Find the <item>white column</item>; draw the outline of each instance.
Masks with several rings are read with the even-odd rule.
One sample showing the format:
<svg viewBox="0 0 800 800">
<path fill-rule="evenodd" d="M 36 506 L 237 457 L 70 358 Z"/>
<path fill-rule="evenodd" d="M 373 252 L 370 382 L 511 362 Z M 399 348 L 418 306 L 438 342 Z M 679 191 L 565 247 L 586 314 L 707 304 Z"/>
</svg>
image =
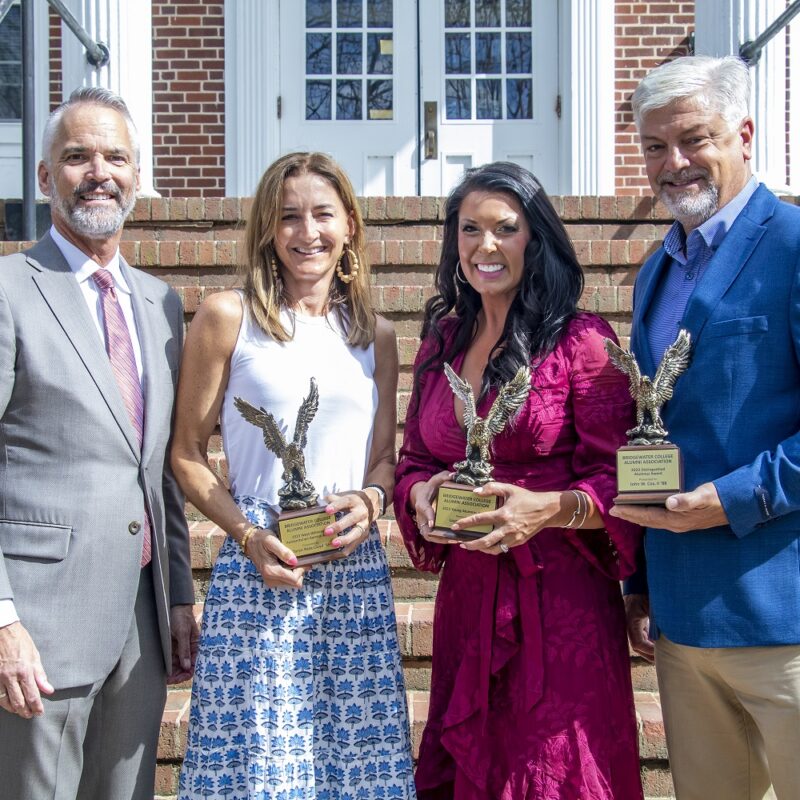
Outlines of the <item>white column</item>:
<svg viewBox="0 0 800 800">
<path fill-rule="evenodd" d="M 252 196 L 262 172 L 279 152 L 279 123 L 276 109 L 279 95 L 279 0 L 225 0 L 225 128 L 226 196 Z"/>
<path fill-rule="evenodd" d="M 153 184 L 152 21 L 151 0 L 67 0 L 68 7 L 92 38 L 107 45 L 110 52 L 110 62 L 97 70 L 87 62 L 84 48 L 69 28 L 62 23 L 63 89 L 65 100 L 75 88 L 83 86 L 103 86 L 121 95 L 128 106 L 138 131 L 141 150 L 141 183 L 140 194 L 146 196 L 158 196 Z"/>
<path fill-rule="evenodd" d="M 757 65 L 751 69 L 753 88 L 750 111 L 755 121 L 755 131 L 753 168 L 760 180 L 774 190 L 787 191 L 786 171 L 787 157 L 786 130 L 786 37 L 784 29 L 766 44 Z M 786 0 L 704 0 L 696 4 L 696 54 L 701 55 L 738 55 L 740 44 L 756 38 L 786 9 Z M 794 106 L 800 105 L 797 98 L 793 98 Z"/>
<path fill-rule="evenodd" d="M 562 115 L 560 189 L 563 194 L 593 195 L 615 194 L 614 99 L 614 3 L 610 0 L 560 0 L 559 9 L 562 51 L 564 55 L 560 64 Z"/>
</svg>

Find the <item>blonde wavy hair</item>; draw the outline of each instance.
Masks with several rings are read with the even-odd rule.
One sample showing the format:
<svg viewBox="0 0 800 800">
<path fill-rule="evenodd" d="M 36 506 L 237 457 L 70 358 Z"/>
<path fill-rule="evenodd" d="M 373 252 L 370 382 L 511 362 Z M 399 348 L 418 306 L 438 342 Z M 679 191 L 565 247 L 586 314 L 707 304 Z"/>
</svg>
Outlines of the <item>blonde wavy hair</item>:
<svg viewBox="0 0 800 800">
<path fill-rule="evenodd" d="M 358 274 L 350 283 L 344 283 L 335 273 L 331 283 L 328 305 L 337 315 L 350 345 L 366 348 L 374 339 L 376 320 L 370 293 L 370 271 L 366 256 L 364 223 L 352 185 L 341 167 L 332 158 L 322 153 L 295 152 L 282 156 L 270 165 L 259 182 L 245 231 L 246 261 L 238 267 L 246 304 L 256 323 L 274 340 L 283 342 L 292 340 L 293 332 L 286 329 L 280 319 L 280 311 L 287 303 L 282 281 L 275 282 L 271 267 L 272 259 L 281 268 L 274 242 L 282 211 L 284 183 L 290 177 L 310 173 L 318 175 L 330 183 L 337 193 L 353 223 L 353 233 L 348 248 L 354 252 L 359 263 Z M 348 256 L 345 252 L 343 266 L 346 274 Z"/>
</svg>

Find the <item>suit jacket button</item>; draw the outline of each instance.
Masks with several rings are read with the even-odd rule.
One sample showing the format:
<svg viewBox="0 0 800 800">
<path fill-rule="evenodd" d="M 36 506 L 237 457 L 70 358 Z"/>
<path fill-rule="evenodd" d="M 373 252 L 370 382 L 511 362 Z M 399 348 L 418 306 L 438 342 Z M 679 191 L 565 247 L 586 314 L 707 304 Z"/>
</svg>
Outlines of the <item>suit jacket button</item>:
<svg viewBox="0 0 800 800">
<path fill-rule="evenodd" d="M 141 524 L 136 520 L 130 522 L 128 526 L 128 530 L 130 534 L 135 535 L 141 530 Z"/>
</svg>

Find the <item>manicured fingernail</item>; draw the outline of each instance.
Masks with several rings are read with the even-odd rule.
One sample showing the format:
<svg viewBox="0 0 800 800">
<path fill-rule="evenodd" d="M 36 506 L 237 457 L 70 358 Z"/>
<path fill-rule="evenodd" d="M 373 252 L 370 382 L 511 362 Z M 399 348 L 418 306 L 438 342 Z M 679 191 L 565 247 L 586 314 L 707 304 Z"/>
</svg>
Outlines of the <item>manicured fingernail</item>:
<svg viewBox="0 0 800 800">
<path fill-rule="evenodd" d="M 334 534 L 334 531 L 332 527 L 329 527 L 324 530 L 324 535 L 325 535 L 329 536 Z"/>
<path fill-rule="evenodd" d="M 291 566 L 296 566 L 297 564 L 297 558 L 293 556 L 293 557 L 290 558 L 288 562 Z"/>
<path fill-rule="evenodd" d="M 325 509 L 325 512 L 329 514 L 335 513 L 335 509 L 332 505 L 328 505 Z"/>
<path fill-rule="evenodd" d="M 341 543 L 339 539 L 336 539 L 331 542 L 331 546 L 335 548 L 341 547 Z"/>
</svg>

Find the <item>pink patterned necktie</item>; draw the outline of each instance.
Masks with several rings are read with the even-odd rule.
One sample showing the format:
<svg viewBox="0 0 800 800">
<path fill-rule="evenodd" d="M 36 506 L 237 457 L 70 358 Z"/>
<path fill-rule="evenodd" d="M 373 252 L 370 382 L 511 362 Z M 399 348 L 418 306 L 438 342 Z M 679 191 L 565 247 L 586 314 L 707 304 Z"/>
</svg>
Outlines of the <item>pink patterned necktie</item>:
<svg viewBox="0 0 800 800">
<path fill-rule="evenodd" d="M 129 417 L 136 432 L 140 450 L 143 442 L 143 421 L 144 417 L 143 396 L 129 330 L 117 298 L 113 277 L 109 271 L 101 268 L 95 271 L 92 277 L 100 292 L 107 353 Z M 141 558 L 141 566 L 145 566 L 151 561 L 151 527 L 149 517 L 145 511 L 143 531 L 143 546 Z"/>
</svg>

